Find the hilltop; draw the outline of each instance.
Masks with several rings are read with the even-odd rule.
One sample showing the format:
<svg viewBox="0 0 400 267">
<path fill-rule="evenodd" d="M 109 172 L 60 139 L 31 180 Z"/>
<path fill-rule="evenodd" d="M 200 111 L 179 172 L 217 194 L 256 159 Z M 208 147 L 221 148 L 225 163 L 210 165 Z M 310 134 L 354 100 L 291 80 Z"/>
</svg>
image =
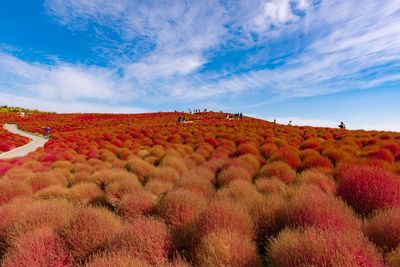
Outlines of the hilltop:
<svg viewBox="0 0 400 267">
<path fill-rule="evenodd" d="M 46 112 L 35 109 L 30 109 L 19 107 L 15 107 L 4 105 L 2 106 L 0 106 L 0 113 L 14 113 L 23 112 L 27 114 L 40 113 L 53 113 L 51 112 Z"/>
</svg>

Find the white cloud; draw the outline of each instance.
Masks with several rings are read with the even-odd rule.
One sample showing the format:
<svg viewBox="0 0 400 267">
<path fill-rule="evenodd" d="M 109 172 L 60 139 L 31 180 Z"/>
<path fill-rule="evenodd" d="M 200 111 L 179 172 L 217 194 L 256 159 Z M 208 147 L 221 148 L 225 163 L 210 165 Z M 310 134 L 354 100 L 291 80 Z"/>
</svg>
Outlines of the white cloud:
<svg viewBox="0 0 400 267">
<path fill-rule="evenodd" d="M 276 99 L 321 95 L 349 90 L 378 87 L 388 82 L 399 82 L 400 54 L 400 27 L 399 22 L 400 2 L 395 0 L 381 1 L 368 0 L 362 1 L 320 1 L 318 5 L 309 0 L 193 1 L 65 0 L 47 0 L 44 7 L 61 24 L 73 30 L 81 30 L 93 23 L 98 31 L 112 31 L 119 36 L 118 40 L 107 39 L 107 55 L 111 68 L 67 64 L 63 62 L 55 62 L 49 65 L 27 62 L 4 53 L 0 54 L 0 72 L 3 85 L 9 84 L 32 91 L 42 97 L 78 100 L 84 98 L 93 98 L 101 100 L 113 100 L 141 98 L 145 101 L 159 102 L 174 101 L 223 103 L 226 97 L 246 98 L 249 93 L 259 93 L 254 105 L 263 98 Z M 251 69 L 246 72 L 236 71 L 249 62 L 257 62 L 264 66 L 275 56 L 261 51 L 250 55 L 232 68 L 221 68 L 214 71 L 201 72 L 207 63 L 212 63 L 214 55 L 232 49 L 236 52 L 244 47 L 280 45 L 284 42 L 296 42 L 299 35 L 305 36 L 304 47 L 293 48 L 293 54 L 277 67 Z M 135 42 L 135 38 L 140 38 L 146 47 L 145 52 L 130 51 L 129 44 Z M 255 42 L 250 36 L 257 31 L 258 38 Z"/>
<path fill-rule="evenodd" d="M 127 106 L 114 105 L 94 103 L 87 102 L 83 101 L 73 100 L 74 101 L 66 100 L 60 100 L 56 102 L 52 100 L 38 96 L 30 97 L 21 96 L 17 96 L 13 94 L 0 92 L 0 105 L 17 106 L 45 111 L 65 113 L 75 113 L 79 112 L 86 113 L 138 113 L 151 112 L 151 109 L 144 109 Z"/>
<path fill-rule="evenodd" d="M 254 22 L 256 27 L 259 29 L 265 30 L 269 25 L 274 24 L 280 24 L 288 22 L 297 18 L 292 12 L 291 8 L 289 4 L 289 0 L 275 0 L 273 1 L 266 1 L 262 6 L 262 11 L 259 15 L 255 17 Z"/>
<path fill-rule="evenodd" d="M 109 100 L 121 98 L 121 91 L 115 83 L 115 76 L 113 72 L 107 69 L 97 67 L 93 67 L 72 65 L 60 62 L 53 65 L 48 65 L 36 63 L 30 63 L 10 55 L 0 52 L 0 74 L 2 78 L 0 84 L 12 83 L 14 87 L 20 90 L 26 90 L 38 95 L 51 99 L 76 99 L 85 98 Z"/>
<path fill-rule="evenodd" d="M 144 79 L 152 79 L 161 77 L 164 78 L 169 77 L 175 75 L 184 75 L 192 73 L 204 64 L 204 61 L 201 56 L 196 55 L 168 56 L 157 54 L 158 55 L 153 55 L 137 63 L 128 64 L 125 68 L 125 74 L 129 76 L 137 76 Z"/>
</svg>

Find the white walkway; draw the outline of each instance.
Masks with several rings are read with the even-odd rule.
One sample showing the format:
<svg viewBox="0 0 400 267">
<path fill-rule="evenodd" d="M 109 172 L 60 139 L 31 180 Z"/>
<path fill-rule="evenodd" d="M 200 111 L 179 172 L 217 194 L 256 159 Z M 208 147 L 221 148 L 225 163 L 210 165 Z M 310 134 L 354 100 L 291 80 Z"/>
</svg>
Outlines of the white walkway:
<svg viewBox="0 0 400 267">
<path fill-rule="evenodd" d="M 34 135 L 23 131 L 19 129 L 18 129 L 17 125 L 13 124 L 5 124 L 4 127 L 7 130 L 12 133 L 27 137 L 27 138 L 31 139 L 31 142 L 25 145 L 4 153 L 0 154 L 0 159 L 7 159 L 25 156 L 26 155 L 40 147 L 43 147 L 48 140 L 43 137 Z"/>
</svg>

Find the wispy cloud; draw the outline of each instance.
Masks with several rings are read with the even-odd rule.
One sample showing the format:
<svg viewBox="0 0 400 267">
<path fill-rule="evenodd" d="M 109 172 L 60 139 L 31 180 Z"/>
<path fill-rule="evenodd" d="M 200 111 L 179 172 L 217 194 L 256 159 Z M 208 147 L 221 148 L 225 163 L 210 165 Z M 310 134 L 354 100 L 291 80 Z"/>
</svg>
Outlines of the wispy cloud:
<svg viewBox="0 0 400 267">
<path fill-rule="evenodd" d="M 35 95 L 46 98 L 55 100 L 59 99 L 66 100 L 71 100 L 87 98 L 102 100 L 108 99 L 115 100 L 122 98 L 123 90 L 117 83 L 115 77 L 115 73 L 111 70 L 98 67 L 73 65 L 61 62 L 56 62 L 53 64 L 44 64 L 27 62 L 5 53 L 0 53 L 0 76 L 2 77 L 0 84 L 4 89 L 11 84 L 13 88 L 30 92 Z"/>
<path fill-rule="evenodd" d="M 57 99 L 70 99 L 78 101 L 87 98 L 116 101 L 129 99 L 152 103 L 170 101 L 193 103 L 212 101 L 215 105 L 223 105 L 227 97 L 243 100 L 249 105 L 261 104 L 264 100 L 273 101 L 290 98 L 321 95 L 350 90 L 378 87 L 388 83 L 400 82 L 399 68 L 400 64 L 400 2 L 395 0 L 379 1 L 286 0 L 222 1 L 213 0 L 193 1 L 67 0 L 45 0 L 44 5 L 47 12 L 56 22 L 72 31 L 84 31 L 90 28 L 99 40 L 95 48 L 102 52 L 99 56 L 105 57 L 109 63 L 107 67 L 68 64 L 57 60 L 50 63 L 27 62 L 4 52 L 0 54 L 0 72 L 3 86 L 11 84 L 21 90 L 28 90 L 42 97 Z M 229 52 L 240 53 L 241 57 L 228 66 L 219 61 L 232 60 Z M 290 55 L 281 58 L 276 55 L 277 47 L 284 47 L 277 54 Z M 246 99 L 247 95 L 252 95 L 252 99 Z"/>
</svg>

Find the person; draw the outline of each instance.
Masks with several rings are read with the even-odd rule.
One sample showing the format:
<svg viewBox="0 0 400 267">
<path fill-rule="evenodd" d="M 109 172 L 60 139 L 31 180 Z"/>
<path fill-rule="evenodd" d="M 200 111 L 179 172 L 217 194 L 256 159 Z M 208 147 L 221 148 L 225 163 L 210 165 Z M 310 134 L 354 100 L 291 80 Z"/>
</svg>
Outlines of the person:
<svg viewBox="0 0 400 267">
<path fill-rule="evenodd" d="M 338 124 L 338 127 L 342 129 L 346 129 L 346 127 L 344 123 L 342 121 L 339 126 Z"/>
<path fill-rule="evenodd" d="M 273 123 L 275 126 L 276 122 L 276 119 L 274 119 Z"/>
<path fill-rule="evenodd" d="M 48 127 L 45 127 L 45 136 L 44 137 L 48 139 L 50 138 L 50 131 L 51 131 L 50 127 L 46 126 Z"/>
<path fill-rule="evenodd" d="M 243 116 L 241 112 L 239 115 L 240 120 L 241 119 L 243 119 Z"/>
<path fill-rule="evenodd" d="M 228 119 L 229 121 L 230 117 L 228 113 L 227 112 L 226 115 L 226 119 Z"/>
<path fill-rule="evenodd" d="M 291 126 L 292 121 L 290 120 L 288 124 L 288 126 Z"/>
</svg>

